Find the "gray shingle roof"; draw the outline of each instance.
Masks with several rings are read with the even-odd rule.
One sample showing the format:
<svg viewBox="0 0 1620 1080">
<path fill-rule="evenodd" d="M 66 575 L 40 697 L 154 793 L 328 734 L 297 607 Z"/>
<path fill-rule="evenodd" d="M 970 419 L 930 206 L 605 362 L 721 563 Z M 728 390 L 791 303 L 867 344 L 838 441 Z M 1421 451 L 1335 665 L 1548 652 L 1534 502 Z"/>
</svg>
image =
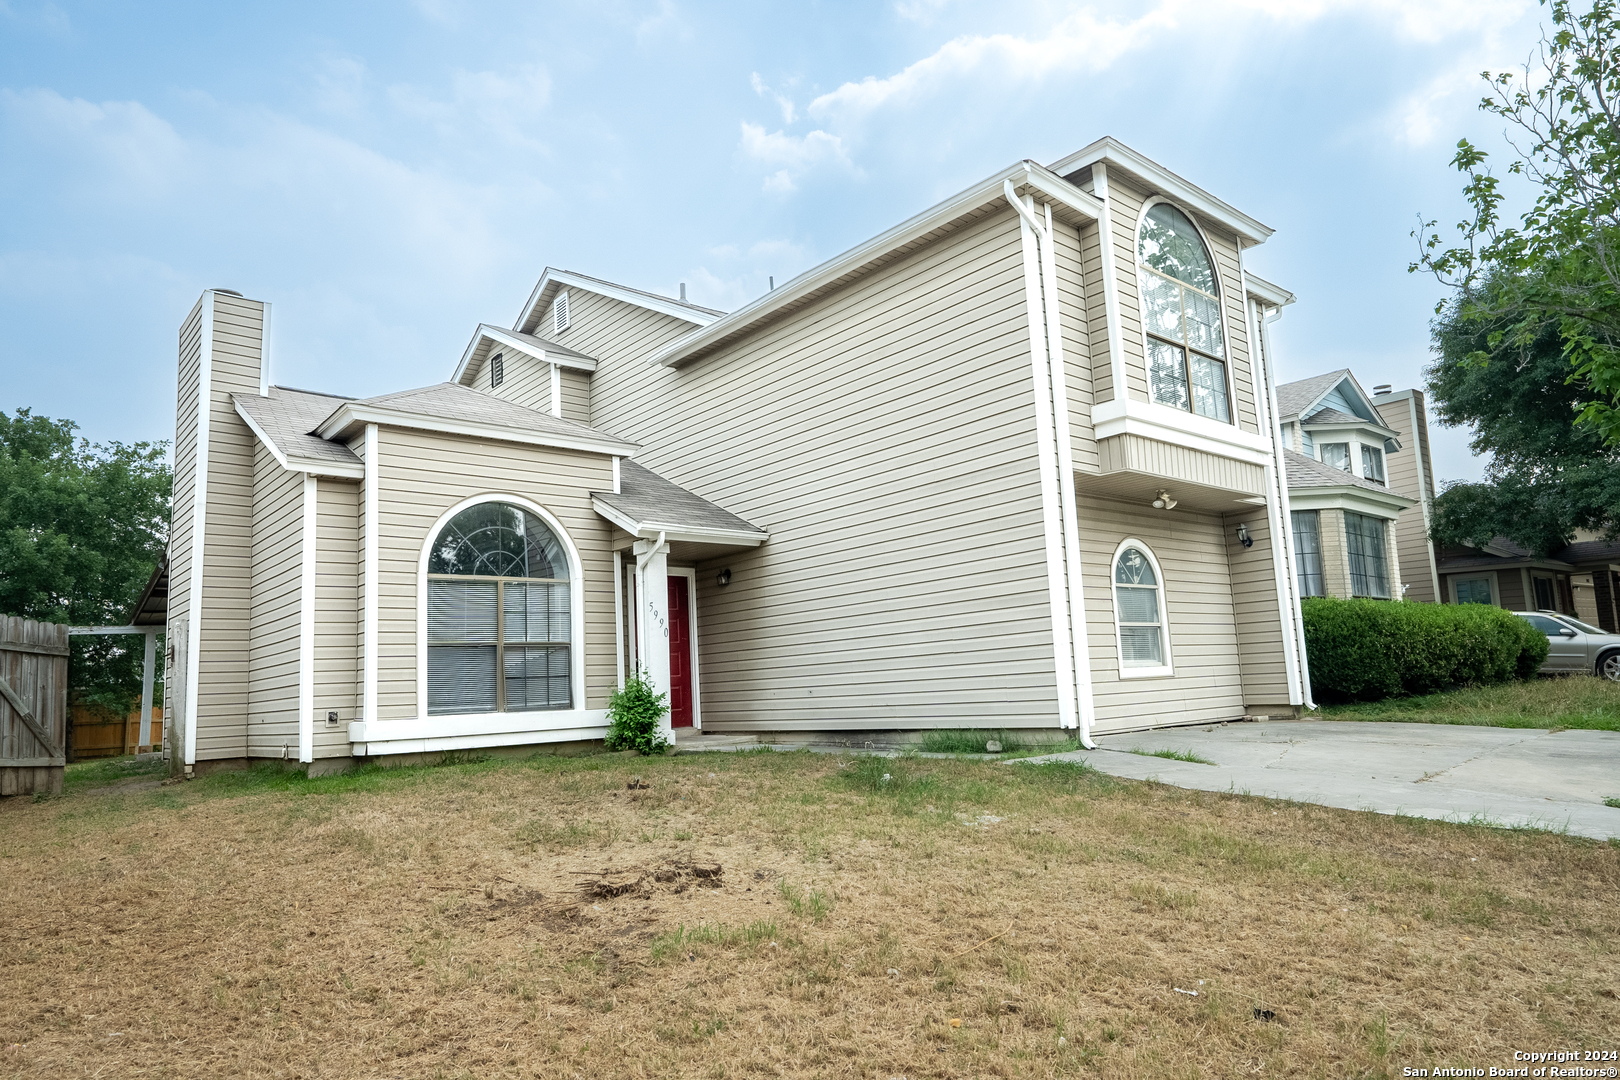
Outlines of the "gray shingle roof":
<svg viewBox="0 0 1620 1080">
<path fill-rule="evenodd" d="M 1350 374 L 1349 369 L 1339 369 L 1332 372 L 1276 386 L 1276 391 L 1278 406 L 1279 420 L 1286 420 L 1296 416 Z"/>
<path fill-rule="evenodd" d="M 635 522 L 658 528 L 702 530 L 721 530 L 755 533 L 762 539 L 767 535 L 764 530 L 629 460 L 621 462 L 620 493 L 594 492 L 593 497 Z"/>
<path fill-rule="evenodd" d="M 361 466 L 361 460 L 341 443 L 327 441 L 313 434 L 314 429 L 328 416 L 350 398 L 272 386 L 268 398 L 250 394 L 232 396 L 236 405 L 247 413 L 275 450 L 291 461 L 357 467 Z"/>
<path fill-rule="evenodd" d="M 1577 541 L 1554 553 L 1554 557 L 1562 561 L 1573 563 L 1600 562 L 1620 562 L 1620 540 Z"/>
<path fill-rule="evenodd" d="M 1365 424 L 1370 423 L 1363 419 L 1332 408 L 1324 408 L 1318 410 L 1302 421 L 1306 424 Z"/>
<path fill-rule="evenodd" d="M 379 407 L 395 412 L 439 419 L 503 427 L 527 433 L 618 442 L 633 448 L 632 444 L 587 425 L 560 418 L 454 383 L 445 382 L 365 399 L 354 404 Z"/>
<path fill-rule="evenodd" d="M 1387 495 L 1406 498 L 1384 486 L 1362 479 L 1344 471 L 1288 449 L 1284 449 L 1283 457 L 1286 480 L 1290 489 L 1295 489 L 1344 486 L 1353 486 Z"/>
</svg>

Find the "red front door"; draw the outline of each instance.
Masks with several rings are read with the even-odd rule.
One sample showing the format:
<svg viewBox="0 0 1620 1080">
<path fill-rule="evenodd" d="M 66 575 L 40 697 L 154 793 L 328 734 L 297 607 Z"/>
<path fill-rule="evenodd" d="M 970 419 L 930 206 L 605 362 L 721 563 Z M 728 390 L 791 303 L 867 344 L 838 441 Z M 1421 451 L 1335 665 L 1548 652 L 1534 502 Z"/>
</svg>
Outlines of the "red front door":
<svg viewBox="0 0 1620 1080">
<path fill-rule="evenodd" d="M 682 576 L 670 575 L 668 579 L 669 654 L 671 726 L 676 728 L 693 727 L 693 692 L 689 580 Z"/>
</svg>

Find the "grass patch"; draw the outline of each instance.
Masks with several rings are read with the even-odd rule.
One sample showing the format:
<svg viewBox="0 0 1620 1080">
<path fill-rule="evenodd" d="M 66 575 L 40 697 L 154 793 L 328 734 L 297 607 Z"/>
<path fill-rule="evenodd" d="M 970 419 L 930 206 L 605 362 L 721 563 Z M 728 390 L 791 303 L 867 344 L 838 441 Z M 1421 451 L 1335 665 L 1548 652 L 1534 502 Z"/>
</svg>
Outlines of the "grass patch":
<svg viewBox="0 0 1620 1080">
<path fill-rule="evenodd" d="M 1179 761 L 1209 765 L 1215 765 L 1216 763 L 1191 751 L 1168 748 L 1163 748 L 1156 750 L 1149 750 L 1137 748 L 1128 752 L 1141 756 L 1146 756 Z"/>
<path fill-rule="evenodd" d="M 67 765 L 64 771 L 63 793 L 115 785 L 130 780 L 159 780 L 167 776 L 168 765 L 158 758 L 138 758 L 133 756 L 96 759 Z"/>
<path fill-rule="evenodd" d="M 938 729 L 924 732 L 917 748 L 926 753 L 957 754 L 985 754 L 987 744 L 993 741 L 1001 744 L 1001 754 L 1041 754 L 1066 752 L 1078 748 L 1079 744 L 1075 739 L 1041 737 L 1002 729 Z"/>
<path fill-rule="evenodd" d="M 604 1076 L 634 1068 L 654 1076 L 1209 1076 L 1378 1076 L 1419 1048 L 1425 1060 L 1470 1061 L 1492 1046 L 1601 1043 L 1620 1027 L 1620 1006 L 1600 960 L 1620 949 L 1611 898 L 1620 887 L 1620 844 L 1345 811 L 1105 777 L 1083 765 L 774 753 L 470 760 L 313 779 L 272 767 L 136 792 L 106 784 L 108 761 L 77 771 L 87 782 L 49 801 L 0 800 L 0 906 L 15 913 L 15 945 L 0 968 L 6 1076 L 166 1074 L 179 1045 L 204 1075 Z"/>
<path fill-rule="evenodd" d="M 1613 808 L 1620 809 L 1620 797 L 1608 797 L 1604 799 L 1604 805 Z"/>
<path fill-rule="evenodd" d="M 1572 729 L 1620 731 L 1620 685 L 1591 675 L 1547 676 L 1498 686 L 1465 688 L 1421 696 L 1391 698 L 1376 702 L 1323 706 L 1316 715 L 1328 720 L 1380 721 L 1467 725 L 1530 729 Z"/>
</svg>

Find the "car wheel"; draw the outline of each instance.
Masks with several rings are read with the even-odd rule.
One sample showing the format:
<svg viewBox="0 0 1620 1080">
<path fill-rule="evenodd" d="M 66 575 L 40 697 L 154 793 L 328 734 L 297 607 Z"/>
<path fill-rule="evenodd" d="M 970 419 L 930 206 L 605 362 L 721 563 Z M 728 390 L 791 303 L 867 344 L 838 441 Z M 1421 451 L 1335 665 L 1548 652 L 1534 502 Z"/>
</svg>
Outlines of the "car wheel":
<svg viewBox="0 0 1620 1080">
<path fill-rule="evenodd" d="M 1600 657 L 1597 664 L 1595 673 L 1599 676 L 1613 682 L 1620 682 L 1620 651 L 1612 651 Z"/>
</svg>

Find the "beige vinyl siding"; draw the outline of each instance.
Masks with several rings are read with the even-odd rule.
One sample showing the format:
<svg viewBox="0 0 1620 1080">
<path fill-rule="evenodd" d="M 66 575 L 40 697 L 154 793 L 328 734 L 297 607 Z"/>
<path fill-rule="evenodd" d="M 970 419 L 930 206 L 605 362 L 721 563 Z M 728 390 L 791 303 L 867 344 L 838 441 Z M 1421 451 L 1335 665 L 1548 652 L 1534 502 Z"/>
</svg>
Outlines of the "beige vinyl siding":
<svg viewBox="0 0 1620 1080">
<path fill-rule="evenodd" d="M 298 757 L 299 640 L 302 556 L 303 473 L 283 468 L 261 442 L 256 449 L 253 502 L 252 596 L 250 618 L 247 754 L 256 757 Z"/>
<path fill-rule="evenodd" d="M 361 502 L 359 482 L 322 478 L 317 481 L 317 526 L 314 757 L 349 756 L 348 722 L 359 719 L 360 629 Z M 326 722 L 327 713 L 336 711 L 340 722 L 334 727 Z"/>
<path fill-rule="evenodd" d="M 1425 511 L 1432 495 L 1427 466 L 1427 426 L 1416 413 L 1413 397 L 1421 392 L 1411 391 L 1396 400 L 1380 405 L 1378 411 L 1385 424 L 1399 433 L 1402 449 L 1386 456 L 1386 472 L 1390 489 L 1419 502 L 1401 513 L 1399 555 L 1402 579 L 1411 585 L 1405 597 L 1413 601 L 1436 602 L 1435 577 L 1428 540 L 1428 524 Z"/>
<path fill-rule="evenodd" d="M 550 364 L 509 348 L 493 348 L 490 353 L 503 353 L 503 381 L 499 387 L 491 388 L 488 357 L 483 361 L 471 384 L 472 388 L 499 398 L 546 413 L 550 413 L 551 401 Z"/>
<path fill-rule="evenodd" d="M 1268 715 L 1290 709 L 1284 642 L 1276 580 L 1273 568 L 1274 551 L 1265 507 L 1258 506 L 1224 515 L 1222 528 L 1232 591 L 1240 671 L 1245 707 L 1248 712 Z M 1245 549 L 1237 537 L 1238 524 L 1245 525 L 1253 545 Z"/>
<path fill-rule="evenodd" d="M 598 299 L 576 289 L 569 344 L 599 358 L 592 401 L 594 425 L 643 444 L 638 461 L 772 532 L 767 545 L 702 563 L 697 578 L 703 725 L 708 730 L 829 730 L 846 728 L 1056 724 L 1056 697 L 1021 249 L 1016 215 L 1007 209 L 930 244 L 705 360 L 679 370 L 647 368 L 644 353 L 687 326 L 621 305 L 617 320 Z M 731 584 L 718 587 L 715 570 L 732 569 Z"/>
<path fill-rule="evenodd" d="M 1132 434 L 1125 434 L 1104 439 L 1096 445 L 1100 471 L 1105 474 L 1118 471 L 1145 473 L 1168 480 L 1177 480 L 1259 496 L 1265 487 L 1263 467 L 1233 459 Z"/>
<path fill-rule="evenodd" d="M 587 425 L 592 424 L 591 395 L 591 373 L 565 367 L 560 369 L 560 379 L 562 418 Z"/>
<path fill-rule="evenodd" d="M 1106 296 L 1101 244 L 1102 230 L 1100 224 L 1092 224 L 1079 230 L 1080 276 L 1084 299 L 1084 317 L 1087 326 L 1094 329 L 1089 336 L 1089 367 L 1093 399 L 1098 403 L 1115 399 L 1116 395 L 1113 379 L 1107 323 Z M 1063 263 L 1059 262 L 1060 288 L 1067 271 Z"/>
<path fill-rule="evenodd" d="M 1224 525 L 1220 516 L 1180 510 L 1151 517 L 1132 504 L 1084 497 L 1080 510 L 1083 574 L 1098 733 L 1145 727 L 1239 719 L 1244 713 L 1244 692 Z M 1146 543 L 1160 564 L 1174 673 L 1173 677 L 1120 679 L 1112 587 L 1112 559 L 1117 546 L 1129 536 Z"/>
<path fill-rule="evenodd" d="M 605 708 L 616 677 L 610 525 L 593 511 L 589 492 L 611 490 L 612 466 L 608 456 L 383 427 L 379 432 L 379 572 L 378 699 L 380 720 L 416 717 L 426 713 L 417 700 L 417 594 L 420 557 L 436 520 L 454 505 L 474 495 L 517 494 L 543 506 L 559 520 L 580 553 L 584 578 L 585 642 L 585 651 L 586 709 Z"/>
<path fill-rule="evenodd" d="M 214 292 L 214 324 L 209 423 L 208 470 L 200 646 L 192 661 L 198 664 L 197 761 L 242 757 L 247 753 L 250 606 L 252 577 L 252 522 L 254 459 L 257 440 L 236 412 L 230 395 L 259 393 L 263 309 L 261 303 Z"/>
<path fill-rule="evenodd" d="M 1091 420 L 1091 408 L 1094 403 L 1092 337 L 1088 331 L 1090 325 L 1097 326 L 1096 343 L 1106 353 L 1105 323 L 1100 317 L 1095 324 L 1088 324 L 1081 232 L 1056 225 L 1054 250 L 1057 279 L 1059 320 L 1064 350 L 1064 369 L 1067 386 L 1071 446 L 1074 467 L 1079 471 L 1094 472 L 1099 468 Z"/>
<path fill-rule="evenodd" d="M 1130 396 L 1138 400 L 1150 400 L 1145 361 L 1145 341 L 1137 279 L 1137 250 L 1136 229 L 1144 204 L 1154 196 L 1122 176 L 1109 174 L 1109 187 L 1120 298 L 1120 316 Z M 1241 430 L 1258 433 L 1244 304 L 1244 293 L 1235 238 L 1216 225 L 1177 205 L 1196 219 L 1208 240 L 1219 281 L 1223 309 L 1232 414 Z"/>
</svg>

